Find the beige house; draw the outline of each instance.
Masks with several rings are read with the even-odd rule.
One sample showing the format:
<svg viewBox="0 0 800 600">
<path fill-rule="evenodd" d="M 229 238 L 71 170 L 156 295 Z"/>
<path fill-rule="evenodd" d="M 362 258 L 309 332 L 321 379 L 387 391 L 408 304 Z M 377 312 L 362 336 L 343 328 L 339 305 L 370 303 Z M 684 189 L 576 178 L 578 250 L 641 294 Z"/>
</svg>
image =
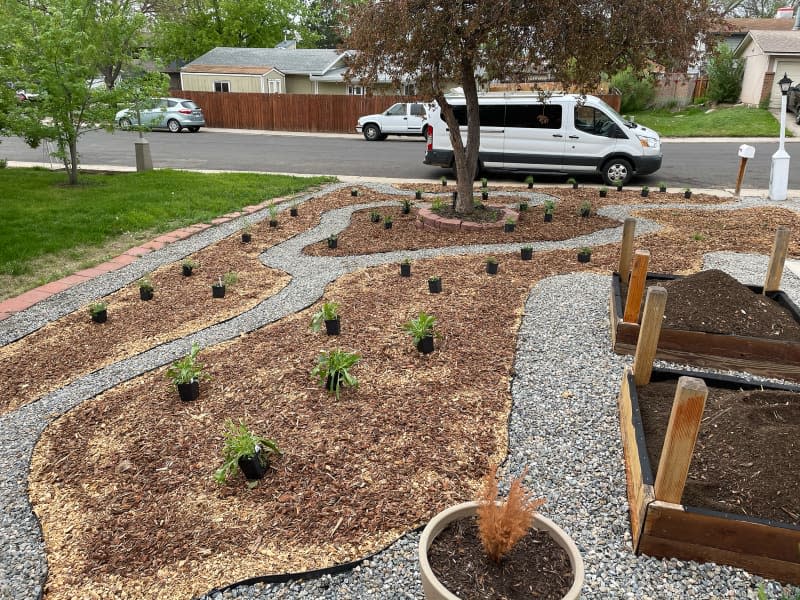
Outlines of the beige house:
<svg viewBox="0 0 800 600">
<path fill-rule="evenodd" d="M 330 94 L 362 95 L 366 93 L 364 86 L 347 82 L 344 77 L 346 69 L 345 59 L 348 53 L 332 49 L 298 49 L 292 41 L 279 44 L 277 48 L 243 48 L 217 47 L 182 67 L 180 71 L 181 90 L 191 91 L 243 93 Z M 369 90 L 373 93 L 409 93 L 409 89 L 397 90 L 386 81 Z"/>
<path fill-rule="evenodd" d="M 768 99 L 770 108 L 779 108 L 781 103 L 781 95 L 777 82 L 786 73 L 795 85 L 800 83 L 800 30 L 774 31 L 750 30 L 735 51 L 735 56 L 744 60 L 745 65 L 740 100 L 745 104 L 757 105 L 763 100 Z"/>
</svg>

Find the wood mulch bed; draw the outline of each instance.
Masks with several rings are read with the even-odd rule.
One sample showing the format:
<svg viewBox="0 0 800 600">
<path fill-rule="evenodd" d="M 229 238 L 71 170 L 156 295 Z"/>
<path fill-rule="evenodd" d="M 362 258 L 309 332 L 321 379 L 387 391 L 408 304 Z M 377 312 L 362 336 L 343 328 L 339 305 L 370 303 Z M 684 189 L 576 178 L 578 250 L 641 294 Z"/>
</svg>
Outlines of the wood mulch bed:
<svg viewBox="0 0 800 600">
<path fill-rule="evenodd" d="M 341 303 L 342 336 L 330 337 L 309 332 L 309 320 L 319 305 L 200 354 L 214 379 L 203 384 L 199 401 L 183 405 L 159 368 L 80 405 L 49 426 L 35 450 L 30 479 L 30 496 L 45 533 L 49 566 L 48 599 L 100 596 L 165 598 L 186 597 L 256 574 L 292 572 L 336 564 L 372 553 L 450 504 L 472 498 L 489 462 L 505 456 L 515 338 L 525 297 L 540 278 L 576 267 L 572 251 L 543 253 L 536 262 L 502 257 L 498 276 L 486 275 L 482 257 L 449 257 L 416 262 L 412 279 L 400 278 L 395 264 L 352 273 L 331 285 L 324 297 Z M 253 430 L 275 439 L 284 452 L 267 478 L 255 490 L 248 490 L 240 476 L 221 488 L 211 478 L 220 463 L 224 418 L 244 419 Z M 338 402 L 308 376 L 319 351 L 336 347 L 358 351 L 364 358 L 353 370 L 361 387 L 345 390 Z M 433 355 L 419 355 L 400 325 L 422 309 L 437 316 L 442 337 Z M 443 293 L 431 295 L 427 290 L 427 276 L 443 274 Z"/>
</svg>

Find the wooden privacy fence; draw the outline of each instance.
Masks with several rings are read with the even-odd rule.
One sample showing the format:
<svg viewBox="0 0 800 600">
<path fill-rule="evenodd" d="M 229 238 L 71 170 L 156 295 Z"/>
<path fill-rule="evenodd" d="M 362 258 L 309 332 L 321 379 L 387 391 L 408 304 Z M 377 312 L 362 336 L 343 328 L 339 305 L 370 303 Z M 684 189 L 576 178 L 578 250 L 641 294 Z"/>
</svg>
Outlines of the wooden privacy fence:
<svg viewBox="0 0 800 600">
<path fill-rule="evenodd" d="M 172 95 L 191 99 L 203 109 L 207 125 L 211 127 L 266 130 L 317 132 L 356 133 L 355 128 L 358 116 L 382 112 L 396 102 L 409 102 L 417 98 L 406 96 L 367 96 L 245 93 L 222 93 L 173 90 Z"/>
</svg>

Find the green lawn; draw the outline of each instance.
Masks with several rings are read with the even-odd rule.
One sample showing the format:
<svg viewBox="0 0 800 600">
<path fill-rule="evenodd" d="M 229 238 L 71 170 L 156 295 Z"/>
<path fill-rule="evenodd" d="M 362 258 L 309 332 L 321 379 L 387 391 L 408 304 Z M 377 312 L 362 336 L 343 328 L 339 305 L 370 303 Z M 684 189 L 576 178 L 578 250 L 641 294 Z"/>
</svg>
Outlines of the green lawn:
<svg viewBox="0 0 800 600">
<path fill-rule="evenodd" d="M 78 186 L 69 186 L 63 173 L 37 169 L 7 169 L 0 169 L 0 189 L 2 193 L 0 214 L 0 299 L 9 297 L 67 274 L 103 261 L 157 235 L 189 224 L 207 222 L 218 216 L 264 200 L 298 192 L 332 179 L 253 174 L 203 174 L 166 170 L 151 171 L 143 173 L 82 174 Z"/>
<path fill-rule="evenodd" d="M 777 137 L 779 133 L 779 122 L 768 110 L 739 106 L 714 109 L 709 112 L 707 108 L 692 106 L 678 112 L 671 112 L 667 110 L 656 110 L 634 113 L 635 121 L 658 132 L 663 137 Z M 789 119 L 794 115 L 788 115 Z"/>
</svg>

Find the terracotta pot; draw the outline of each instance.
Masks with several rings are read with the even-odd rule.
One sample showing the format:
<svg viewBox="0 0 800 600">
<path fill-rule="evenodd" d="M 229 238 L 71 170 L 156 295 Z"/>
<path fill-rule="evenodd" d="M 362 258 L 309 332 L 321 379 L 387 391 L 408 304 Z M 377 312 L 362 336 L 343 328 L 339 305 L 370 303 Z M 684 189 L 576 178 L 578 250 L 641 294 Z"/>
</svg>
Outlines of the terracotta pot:
<svg viewBox="0 0 800 600">
<path fill-rule="evenodd" d="M 199 381 L 193 381 L 188 383 L 182 383 L 176 384 L 181 401 L 195 401 L 199 396 Z"/>
<path fill-rule="evenodd" d="M 418 549 L 421 578 L 426 600 L 460 600 L 460 598 L 445 588 L 432 571 L 428 560 L 427 553 L 435 538 L 453 521 L 474 517 L 479 503 L 474 501 L 460 504 L 449 508 L 436 515 L 426 526 L 421 535 Z M 562 600 L 578 600 L 584 581 L 584 566 L 582 558 L 573 540 L 559 527 L 549 519 L 537 513 L 534 518 L 533 527 L 541 531 L 546 531 L 555 542 L 567 552 L 573 570 L 573 584 Z"/>
</svg>

